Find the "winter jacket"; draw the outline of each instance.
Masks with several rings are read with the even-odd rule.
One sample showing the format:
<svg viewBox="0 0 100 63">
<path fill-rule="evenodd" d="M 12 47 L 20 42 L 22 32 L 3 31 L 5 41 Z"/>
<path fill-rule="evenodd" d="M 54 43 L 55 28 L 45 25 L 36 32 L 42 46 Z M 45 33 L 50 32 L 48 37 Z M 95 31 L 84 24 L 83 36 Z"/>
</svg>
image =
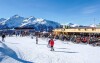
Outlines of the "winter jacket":
<svg viewBox="0 0 100 63">
<path fill-rule="evenodd" d="M 5 35 L 2 35 L 2 38 L 5 38 Z"/>
<path fill-rule="evenodd" d="M 50 46 L 54 46 L 54 41 L 52 40 L 50 40 Z"/>
</svg>

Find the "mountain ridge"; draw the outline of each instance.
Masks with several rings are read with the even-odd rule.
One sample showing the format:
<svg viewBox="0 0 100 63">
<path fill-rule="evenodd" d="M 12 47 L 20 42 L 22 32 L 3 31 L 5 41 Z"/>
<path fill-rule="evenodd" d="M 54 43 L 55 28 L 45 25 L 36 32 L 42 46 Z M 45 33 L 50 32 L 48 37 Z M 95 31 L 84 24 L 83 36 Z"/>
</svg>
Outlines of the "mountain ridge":
<svg viewBox="0 0 100 63">
<path fill-rule="evenodd" d="M 16 14 L 17 15 L 14 15 L 7 19 L 3 18 L 0 18 L 0 29 L 5 29 L 9 28 L 22 27 L 20 28 L 27 27 L 31 27 L 32 29 L 32 27 L 36 30 L 41 31 L 42 30 L 46 30 L 46 31 L 50 30 L 61 27 L 61 25 L 63 25 L 73 27 L 83 27 L 85 26 L 84 25 L 75 24 L 71 23 L 67 23 L 61 24 L 57 22 L 54 21 L 41 18 L 37 18 L 33 16 L 27 17 L 23 17 Z M 97 25 L 96 24 L 92 24 L 88 26 L 86 26 L 84 27 L 97 27 Z"/>
<path fill-rule="evenodd" d="M 31 27 L 36 28 L 34 29 L 39 31 L 44 30 L 48 30 L 49 28 L 52 29 L 59 27 L 60 27 L 60 23 L 54 21 L 48 20 L 41 18 L 36 18 L 33 16 L 27 17 L 29 18 L 18 16 L 20 15 L 15 15 L 7 19 L 3 18 L 0 19 L 0 29 L 9 28 L 22 27 Z"/>
</svg>

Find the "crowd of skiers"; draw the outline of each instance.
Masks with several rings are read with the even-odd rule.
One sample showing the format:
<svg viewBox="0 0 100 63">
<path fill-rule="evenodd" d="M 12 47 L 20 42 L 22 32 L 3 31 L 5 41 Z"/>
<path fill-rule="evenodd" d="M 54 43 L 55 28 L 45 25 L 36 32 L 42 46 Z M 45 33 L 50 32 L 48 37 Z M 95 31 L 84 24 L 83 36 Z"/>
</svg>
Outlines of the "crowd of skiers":
<svg viewBox="0 0 100 63">
<path fill-rule="evenodd" d="M 39 40 L 37 39 L 40 37 L 49 38 L 50 40 L 49 39 L 48 44 L 51 48 L 51 52 L 52 51 L 54 50 L 53 45 L 54 47 L 54 40 L 52 39 L 58 39 L 64 41 L 70 41 L 76 43 L 81 43 L 94 44 L 99 44 L 100 46 L 100 36 L 87 36 L 73 35 L 67 35 L 59 34 L 61 35 L 56 35 L 52 33 L 39 33 L 41 32 L 28 33 L 26 32 L 18 33 L 14 32 L 16 33 L 11 34 L 17 36 L 23 36 L 21 37 L 26 36 L 31 36 L 32 40 L 34 35 L 35 37 L 36 35 L 36 43 L 37 45 Z M 3 43 L 5 40 L 5 38 L 7 35 L 10 36 L 12 35 L 5 33 L 1 33 L 3 34 L 0 34 L 2 38 Z"/>
<path fill-rule="evenodd" d="M 62 40 L 63 41 L 70 41 L 76 43 L 82 43 L 93 44 L 93 45 L 98 43 L 99 45 L 100 41 L 100 35 L 96 36 L 97 35 L 87 36 L 75 35 L 64 35 L 60 34 L 62 35 L 56 35 L 55 38 L 58 39 Z"/>
<path fill-rule="evenodd" d="M 93 44 L 97 45 L 96 44 L 100 45 L 100 35 L 96 36 L 98 35 L 87 36 L 75 35 L 67 35 L 59 34 L 61 35 L 56 35 L 52 33 L 48 33 L 44 34 L 39 34 L 39 37 L 43 37 L 48 38 L 46 37 L 51 38 L 51 37 L 57 39 L 64 41 L 70 41 L 76 43 L 81 43 L 90 44 L 95 45 Z"/>
</svg>

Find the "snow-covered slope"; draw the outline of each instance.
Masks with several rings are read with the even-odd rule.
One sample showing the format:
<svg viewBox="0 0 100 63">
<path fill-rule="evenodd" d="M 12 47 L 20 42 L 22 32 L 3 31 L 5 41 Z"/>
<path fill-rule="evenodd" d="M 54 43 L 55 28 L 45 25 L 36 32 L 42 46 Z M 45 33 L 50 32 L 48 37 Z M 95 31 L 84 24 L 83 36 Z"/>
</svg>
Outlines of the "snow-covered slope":
<svg viewBox="0 0 100 63">
<path fill-rule="evenodd" d="M 0 21 L 1 22 L 7 19 L 1 18 Z"/>
<path fill-rule="evenodd" d="M 0 29 L 2 29 L 7 28 L 6 23 L 5 25 L 6 19 L 2 18 L 0 20 Z"/>
<path fill-rule="evenodd" d="M 7 19 L 1 18 L 0 21 L 0 25 L 4 25 L 5 24 L 5 20 Z"/>
<path fill-rule="evenodd" d="M 6 20 L 5 24 L 9 27 L 19 27 L 23 21 L 24 19 L 24 17 L 21 17 L 17 15 L 15 15 Z"/>
<path fill-rule="evenodd" d="M 60 27 L 60 24 L 56 22 L 44 19 L 40 18 L 37 18 L 32 17 L 25 19 L 21 25 L 20 27 L 32 27 L 36 29 L 34 30 L 37 30 L 41 31 L 46 30 L 47 32 L 48 28 L 50 31 L 50 27 L 52 29 L 59 27 Z"/>
<path fill-rule="evenodd" d="M 32 23 L 36 18 L 32 16 L 28 18 L 26 18 L 24 19 L 20 26 L 20 27 L 25 26 L 32 24 Z"/>
<path fill-rule="evenodd" d="M 40 25 L 51 26 L 55 28 L 56 26 L 60 26 L 60 24 L 56 22 L 48 20 L 47 20 L 40 18 L 36 18 L 32 17 L 34 18 L 29 18 L 24 20 L 21 26 L 25 26 L 34 25 Z"/>
<path fill-rule="evenodd" d="M 88 45 L 80 44 L 76 44 L 69 42 L 65 41 L 55 40 L 55 44 L 54 47 L 55 51 L 50 51 L 50 48 L 47 47 L 48 41 L 48 39 L 40 38 L 39 39 L 39 44 L 36 44 L 35 40 L 35 36 L 32 40 L 31 37 L 6 37 L 5 42 L 1 43 L 0 44 L 0 63 L 26 63 L 24 62 L 28 63 L 32 63 L 30 62 L 37 63 L 100 63 L 100 58 L 99 60 L 100 54 L 99 55 L 100 51 L 100 47 L 95 47 Z M 5 51 L 6 50 L 8 51 Z M 8 52 L 10 53 L 7 53 Z M 21 60 L 18 60 L 19 59 Z"/>
</svg>

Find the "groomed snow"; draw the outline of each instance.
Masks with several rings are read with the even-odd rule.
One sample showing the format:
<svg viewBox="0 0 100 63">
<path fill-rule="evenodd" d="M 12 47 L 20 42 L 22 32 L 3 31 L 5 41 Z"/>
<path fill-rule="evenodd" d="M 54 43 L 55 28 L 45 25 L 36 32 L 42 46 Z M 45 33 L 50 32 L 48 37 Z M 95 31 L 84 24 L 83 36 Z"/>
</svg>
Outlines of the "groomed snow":
<svg viewBox="0 0 100 63">
<path fill-rule="evenodd" d="M 100 63 L 100 47 L 94 47 L 89 45 L 81 44 L 76 44 L 69 42 L 65 41 L 55 40 L 55 44 L 54 47 L 55 51 L 50 51 L 50 48 L 47 47 L 48 39 L 46 38 L 39 38 L 39 44 L 36 44 L 35 41 L 35 36 L 32 40 L 31 37 L 27 36 L 29 37 L 18 37 L 12 36 L 14 37 L 6 37 L 5 42 L 3 42 L 3 44 L 4 44 L 11 49 L 11 50 L 15 52 L 15 53 L 12 54 L 17 54 L 18 58 L 22 59 L 23 60 L 35 63 Z M 12 57 L 8 56 L 4 54 L 1 54 L 0 56 L 4 56 L 2 57 L 3 59 L 0 63 L 23 63 L 17 60 Z M 0 47 L 4 47 L 2 45 L 2 43 L 0 43 Z M 0 53 L 2 53 L 1 51 Z"/>
</svg>

